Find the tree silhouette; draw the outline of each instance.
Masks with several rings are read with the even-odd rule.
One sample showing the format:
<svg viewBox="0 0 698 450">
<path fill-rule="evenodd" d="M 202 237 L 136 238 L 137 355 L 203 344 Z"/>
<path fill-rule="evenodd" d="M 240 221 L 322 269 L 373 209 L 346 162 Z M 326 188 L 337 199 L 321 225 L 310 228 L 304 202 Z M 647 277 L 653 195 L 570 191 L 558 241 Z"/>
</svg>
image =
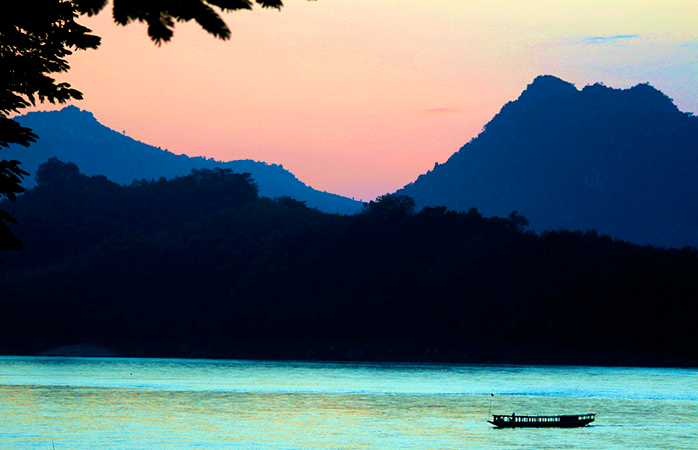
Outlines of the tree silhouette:
<svg viewBox="0 0 698 450">
<path fill-rule="evenodd" d="M 384 195 L 379 197 L 375 200 L 364 204 L 362 212 L 367 215 L 377 217 L 381 217 L 385 219 L 397 219 L 413 215 L 415 211 L 415 202 L 411 197 L 404 195 Z"/>
<path fill-rule="evenodd" d="M 11 143 L 26 146 L 38 139 L 29 128 L 23 127 L 7 116 L 39 102 L 64 103 L 71 99 L 79 99 L 83 96 L 67 83 L 58 83 L 52 75 L 69 70 L 66 59 L 75 49 L 82 50 L 98 47 L 100 41 L 99 37 L 89 34 L 91 30 L 74 22 L 78 15 L 72 2 L 58 1 L 42 2 L 40 7 L 34 2 L 14 2 L 9 13 L 5 10 L 0 17 L 0 92 L 0 147 L 8 147 Z M 29 174 L 19 168 L 19 161 L 0 160 L 0 201 L 5 197 L 12 201 L 24 190 L 20 185 L 22 178 Z M 6 212 L 0 211 L 0 250 L 21 249 L 21 243 L 10 231 L 8 224 L 16 222 Z"/>
<path fill-rule="evenodd" d="M 516 211 L 512 211 L 508 216 L 511 228 L 517 231 L 524 231 L 529 225 L 529 221 L 525 217 L 521 215 Z"/>
<path fill-rule="evenodd" d="M 174 32 L 175 21 L 184 22 L 194 20 L 207 32 L 221 39 L 230 39 L 230 30 L 213 7 L 216 7 L 225 12 L 252 8 L 253 4 L 251 0 L 141 0 L 136 2 L 125 0 L 114 0 L 113 7 L 113 15 L 115 22 L 121 25 L 126 25 L 134 20 L 148 24 L 148 33 L 151 39 L 158 45 L 171 39 Z M 76 9 L 80 14 L 94 15 L 104 9 L 108 2 L 107 0 L 73 0 Z M 283 5 L 282 0 L 255 0 L 255 2 L 264 8 L 273 8 L 280 9 Z"/>
<path fill-rule="evenodd" d="M 55 157 L 52 157 L 45 163 L 39 166 L 37 170 L 36 177 L 37 185 L 41 187 L 49 187 L 57 185 L 70 183 L 77 179 L 83 179 L 87 178 L 85 175 L 81 174 L 76 164 L 70 162 L 66 163 L 62 162 Z"/>
<path fill-rule="evenodd" d="M 82 99 L 82 94 L 65 82 L 57 82 L 53 75 L 71 69 L 66 59 L 75 50 L 96 49 L 100 44 L 100 37 L 90 34 L 91 30 L 75 22 L 79 15 L 94 15 L 105 9 L 109 0 L 49 0 L 42 2 L 31 1 L 15 2 L 6 6 L 0 16 L 0 150 L 12 144 L 27 146 L 38 138 L 29 128 L 23 127 L 9 117 L 26 107 L 35 106 L 37 102 L 64 103 L 72 99 Z M 207 32 L 221 39 L 230 39 L 230 31 L 214 7 L 224 12 L 252 8 L 252 0 L 113 0 L 113 16 L 116 23 L 122 25 L 135 21 L 147 23 L 150 40 L 159 45 L 172 39 L 176 21 L 184 22 L 194 20 Z M 24 190 L 20 185 L 22 178 L 29 174 L 19 168 L 20 161 L 0 160 L 0 201 L 6 197 L 11 200 Z M 0 250 L 21 249 L 21 243 L 12 233 L 8 224 L 16 221 L 7 213 L 0 209 Z M 254 0 L 263 8 L 282 8 L 282 0 Z"/>
</svg>

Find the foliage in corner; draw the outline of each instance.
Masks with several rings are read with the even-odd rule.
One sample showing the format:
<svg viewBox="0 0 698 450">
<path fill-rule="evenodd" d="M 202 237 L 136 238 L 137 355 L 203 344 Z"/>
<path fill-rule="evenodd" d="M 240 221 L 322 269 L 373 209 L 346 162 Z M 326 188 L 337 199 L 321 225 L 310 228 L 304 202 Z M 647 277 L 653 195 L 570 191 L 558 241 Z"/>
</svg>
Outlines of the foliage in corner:
<svg viewBox="0 0 698 450">
<path fill-rule="evenodd" d="M 53 74 L 66 73 L 70 68 L 66 58 L 76 50 L 96 49 L 100 44 L 100 37 L 92 34 L 90 29 L 75 21 L 81 15 L 95 15 L 107 6 L 109 0 L 28 0 L 7 5 L 0 16 L 0 148 L 16 144 L 27 147 L 38 138 L 29 128 L 23 127 L 9 117 L 24 108 L 35 106 L 37 102 L 65 103 L 73 99 L 82 99 L 82 94 L 68 83 L 56 81 Z M 148 24 L 148 36 L 158 45 L 171 40 L 176 22 L 196 21 L 207 32 L 221 39 L 230 39 L 230 31 L 214 7 L 224 12 L 253 8 L 252 0 L 113 0 L 113 18 L 117 24 L 126 25 L 134 20 Z M 13 200 L 17 194 L 22 192 L 21 179 L 29 174 L 19 168 L 20 161 L 0 160 L 0 202 L 5 198 Z M 21 243 L 12 233 L 8 224 L 17 222 L 8 214 L 0 210 L 0 250 L 21 249 Z M 261 7 L 280 9 L 283 5 L 282 0 L 254 0 Z"/>
<path fill-rule="evenodd" d="M 55 80 L 54 74 L 67 72 L 69 68 L 66 58 L 75 50 L 97 49 L 101 38 L 90 34 L 90 30 L 74 21 L 79 15 L 70 1 L 58 1 L 48 2 L 14 2 L 11 11 L 5 11 L 0 17 L 0 103 L 0 147 L 7 147 L 12 144 L 27 146 L 38 138 L 29 128 L 23 127 L 8 117 L 24 108 L 34 106 L 37 102 L 64 103 L 72 99 L 82 99 L 82 94 L 67 83 Z M 19 161 L 0 160 L 0 199 L 14 200 L 18 194 L 24 191 L 20 184 L 23 177 L 29 174 L 19 168 Z M 21 243 L 11 232 L 7 223 L 15 223 L 11 216 L 0 210 L 0 250 L 22 249 Z"/>
</svg>

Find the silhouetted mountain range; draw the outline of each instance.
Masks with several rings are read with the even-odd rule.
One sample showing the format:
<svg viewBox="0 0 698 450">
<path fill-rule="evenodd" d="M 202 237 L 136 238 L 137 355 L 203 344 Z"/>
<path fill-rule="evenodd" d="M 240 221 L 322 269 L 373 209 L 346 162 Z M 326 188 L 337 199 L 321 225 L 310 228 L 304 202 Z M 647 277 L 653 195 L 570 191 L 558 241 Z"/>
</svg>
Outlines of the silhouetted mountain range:
<svg viewBox="0 0 698 450">
<path fill-rule="evenodd" d="M 505 216 L 514 210 L 529 219 L 531 228 L 537 231 L 559 229 L 585 230 L 589 229 L 634 243 L 673 247 L 698 246 L 698 117 L 680 111 L 666 95 L 645 83 L 622 91 L 597 84 L 578 90 L 574 85 L 552 76 L 539 76 L 532 82 L 516 101 L 508 103 L 485 127 L 482 133 L 441 164 L 396 193 L 414 197 L 418 207 L 443 205 L 455 210 L 465 210 L 474 207 L 486 215 Z"/>
<path fill-rule="evenodd" d="M 361 203 L 338 195 L 315 190 L 300 181 L 282 166 L 249 160 L 223 162 L 208 158 L 179 155 L 142 143 L 100 124 L 91 113 L 71 105 L 59 111 L 30 113 L 16 118 L 19 123 L 32 129 L 41 138 L 27 149 L 17 146 L 3 151 L 3 158 L 21 160 L 23 169 L 34 175 L 38 166 L 52 157 L 77 164 L 85 175 L 102 175 L 119 184 L 130 184 L 133 180 L 169 178 L 186 175 L 193 169 L 222 167 L 240 173 L 250 173 L 259 187 L 260 195 L 272 198 L 288 196 L 326 212 L 352 214 L 361 209 Z M 33 176 L 22 183 L 25 188 L 31 188 L 36 184 Z"/>
<path fill-rule="evenodd" d="M 668 249 L 634 245 L 592 233 L 562 231 L 537 234 L 523 230 L 521 217 L 485 218 L 476 211 L 456 212 L 427 207 L 415 214 L 412 198 L 386 196 L 365 205 L 359 215 L 326 214 L 287 197 L 274 200 L 259 196 L 251 176 L 226 169 L 201 169 L 183 177 L 118 185 L 99 175 L 87 177 L 74 165 L 53 158 L 39 167 L 36 186 L 14 201 L 0 201 L 0 206 L 19 220 L 17 232 L 26 245 L 23 251 L 2 253 L 0 279 L 0 354 L 37 354 L 56 347 L 87 343 L 127 356 L 220 357 L 230 358 L 428 361 L 582 364 L 698 365 L 697 328 L 689 311 L 698 293 L 698 251 L 692 248 Z"/>
<path fill-rule="evenodd" d="M 20 119 L 43 137 L 36 187 L 13 201 L 3 200 L 0 206 L 19 221 L 15 229 L 25 245 L 24 251 L 3 253 L 0 278 L 0 354 L 36 354 L 55 347 L 83 343 L 105 347 L 125 356 L 151 356 L 357 360 L 392 360 L 580 364 L 698 365 L 694 319 L 688 312 L 698 293 L 698 249 L 667 249 L 635 245 L 592 232 L 564 231 L 529 232 L 517 211 L 528 216 L 535 228 L 591 228 L 628 239 L 689 243 L 691 225 L 695 232 L 696 118 L 678 111 L 669 99 L 646 84 L 622 92 L 597 85 L 580 90 L 554 77 L 538 77 L 516 102 L 507 104 L 479 137 L 403 191 L 427 206 L 418 211 L 407 195 L 383 196 L 354 215 L 328 214 L 288 197 L 264 193 L 262 175 L 244 167 L 207 168 L 223 164 L 202 158 L 181 157 L 137 142 L 99 125 L 90 114 L 71 107 L 55 113 L 33 113 Z M 246 162 L 278 172 L 311 191 L 279 166 Z M 15 156 L 25 162 L 38 153 L 37 145 Z M 56 125 L 36 126 L 33 119 L 56 118 Z M 165 179 L 174 165 L 187 174 Z M 122 168 L 128 179 L 111 174 L 112 166 Z M 86 176 L 73 161 L 91 167 Z M 59 144 L 67 147 L 59 153 L 47 149 Z M 192 161 L 210 166 L 192 170 Z M 148 166 L 156 173 L 137 172 Z"/>
</svg>

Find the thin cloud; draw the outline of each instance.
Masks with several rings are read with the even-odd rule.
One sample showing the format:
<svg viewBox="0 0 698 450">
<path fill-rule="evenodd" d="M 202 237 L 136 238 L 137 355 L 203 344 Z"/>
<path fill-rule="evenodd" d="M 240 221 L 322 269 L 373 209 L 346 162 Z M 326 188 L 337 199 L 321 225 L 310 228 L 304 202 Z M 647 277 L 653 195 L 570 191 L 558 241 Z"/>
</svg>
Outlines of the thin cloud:
<svg viewBox="0 0 698 450">
<path fill-rule="evenodd" d="M 430 114 L 458 113 L 460 113 L 463 111 L 461 109 L 453 107 L 439 107 L 437 108 L 431 108 L 420 111 L 423 113 Z"/>
<path fill-rule="evenodd" d="M 615 44 L 621 41 L 625 41 L 629 40 L 638 39 L 642 36 L 639 35 L 616 35 L 612 36 L 600 36 L 590 37 L 583 40 L 584 43 L 597 45 L 610 44 Z"/>
</svg>

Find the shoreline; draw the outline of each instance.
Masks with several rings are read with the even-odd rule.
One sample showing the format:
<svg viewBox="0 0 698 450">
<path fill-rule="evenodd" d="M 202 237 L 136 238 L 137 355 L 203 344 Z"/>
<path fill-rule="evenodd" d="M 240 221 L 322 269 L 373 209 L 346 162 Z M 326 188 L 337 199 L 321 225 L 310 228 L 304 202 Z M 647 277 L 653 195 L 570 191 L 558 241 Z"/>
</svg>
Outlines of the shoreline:
<svg viewBox="0 0 698 450">
<path fill-rule="evenodd" d="M 564 356 L 556 352 L 547 352 L 511 355 L 500 352 L 489 354 L 431 350 L 409 348 L 375 349 L 371 351 L 357 347 L 339 348 L 332 346 L 299 347 L 291 349 L 287 348 L 262 348 L 251 346 L 230 347 L 224 350 L 217 348 L 190 348 L 163 346 L 107 346 L 90 343 L 75 343 L 65 345 L 55 346 L 42 350 L 35 350 L 4 349 L 0 350 L 0 356 L 110 358 L 220 360 L 261 361 L 286 361 L 316 363 L 419 364 L 496 365 L 531 366 L 598 367 L 661 368 L 676 368 L 685 369 L 698 368 L 698 362 L 689 359 L 649 353 L 641 354 L 630 353 L 626 354 L 590 352 L 565 352 Z"/>
</svg>

